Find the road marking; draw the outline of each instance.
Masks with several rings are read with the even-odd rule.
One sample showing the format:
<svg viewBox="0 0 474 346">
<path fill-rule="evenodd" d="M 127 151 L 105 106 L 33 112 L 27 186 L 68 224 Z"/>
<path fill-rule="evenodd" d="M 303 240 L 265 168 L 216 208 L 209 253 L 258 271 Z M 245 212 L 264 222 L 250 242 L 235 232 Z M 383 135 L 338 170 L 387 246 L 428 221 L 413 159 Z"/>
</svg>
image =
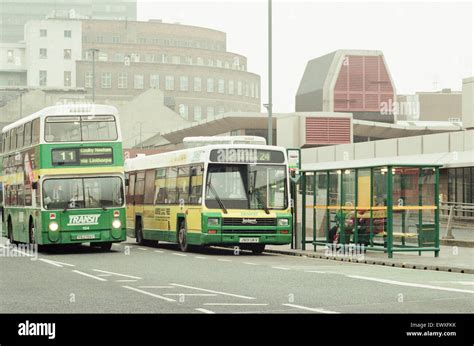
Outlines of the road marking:
<svg viewBox="0 0 474 346">
<path fill-rule="evenodd" d="M 52 265 L 53 265 L 57 267 L 61 267 L 62 268 L 63 266 L 61 264 L 51 261 L 39 258 L 41 259 L 38 260 Z"/>
<path fill-rule="evenodd" d="M 106 279 L 99 277 L 89 274 L 76 270 L 74 270 L 72 271 L 81 275 L 95 279 L 101 281 L 107 281 Z"/>
<path fill-rule="evenodd" d="M 186 254 L 176 253 L 172 253 L 172 255 L 186 257 L 187 255 Z"/>
<path fill-rule="evenodd" d="M 259 264 L 251 262 L 243 262 L 243 264 L 252 265 L 259 265 Z"/>
<path fill-rule="evenodd" d="M 322 271 L 318 271 L 312 270 L 314 271 L 308 270 L 303 272 L 312 273 L 317 273 L 324 274 L 327 272 Z"/>
<path fill-rule="evenodd" d="M 154 252 L 159 253 L 163 253 L 163 251 L 159 250 L 154 250 Z"/>
<path fill-rule="evenodd" d="M 160 299 L 170 302 L 177 302 L 174 299 L 165 297 L 155 294 L 145 291 L 135 288 L 128 286 L 121 286 L 124 288 L 131 290 L 147 295 Z"/>
<path fill-rule="evenodd" d="M 195 256 L 196 259 L 207 259 L 207 257 L 199 256 Z"/>
<path fill-rule="evenodd" d="M 299 309 L 304 310 L 321 313 L 330 314 L 338 314 L 339 312 L 327 310 L 322 308 L 312 308 L 299 305 L 291 304 L 282 304 L 285 306 L 291 307 Z"/>
<path fill-rule="evenodd" d="M 272 267 L 272 268 L 282 270 L 290 270 L 290 268 L 283 267 L 273 266 Z"/>
<path fill-rule="evenodd" d="M 474 285 L 474 281 L 429 281 L 432 283 L 449 283 L 465 285 Z"/>
<path fill-rule="evenodd" d="M 39 260 L 44 262 L 47 263 L 57 266 L 61 267 L 66 266 L 75 267 L 75 265 L 67 263 L 56 261 L 45 259 L 40 258 Z"/>
<path fill-rule="evenodd" d="M 118 279 L 120 280 L 116 280 L 116 282 L 135 282 L 138 280 L 128 279 Z"/>
<path fill-rule="evenodd" d="M 406 286 L 413 287 L 430 289 L 439 290 L 450 291 L 454 292 L 469 293 L 474 294 L 474 291 L 454 288 L 450 288 L 437 286 L 428 285 L 412 283 L 396 281 L 392 280 L 375 278 L 361 276 L 353 275 L 345 275 L 348 277 L 352 278 L 365 280 L 379 282 L 384 283 L 401 286 Z"/>
<path fill-rule="evenodd" d="M 147 251 L 148 249 L 140 247 L 137 248 L 138 250 Z"/>
<path fill-rule="evenodd" d="M 266 306 L 269 304 L 265 303 L 205 303 L 202 305 L 217 306 Z"/>
<path fill-rule="evenodd" d="M 143 278 L 135 276 L 130 275 L 122 274 L 108 271 L 96 269 L 93 269 L 94 271 L 103 273 L 108 274 L 115 275 L 119 276 L 126 277 L 139 280 Z"/>
<path fill-rule="evenodd" d="M 173 289 L 177 287 L 171 286 L 137 286 L 140 288 L 161 288 L 159 289 L 164 288 L 173 288 Z"/>
<path fill-rule="evenodd" d="M 196 308 L 197 311 L 208 314 L 215 314 L 215 312 L 205 309 L 201 308 Z"/>
<path fill-rule="evenodd" d="M 232 262 L 232 260 L 226 259 L 218 259 L 218 261 L 225 262 Z"/>
<path fill-rule="evenodd" d="M 166 293 L 163 295 L 172 296 L 210 296 L 217 296 L 217 294 L 203 293 L 193 293 L 189 294 L 181 293 Z"/>
<path fill-rule="evenodd" d="M 186 288 L 203 291 L 206 292 L 219 294 L 224 295 L 231 296 L 239 298 L 252 300 L 257 298 L 245 296 L 234 294 L 217 291 L 190 286 L 183 285 L 179 284 L 171 283 L 170 285 Z"/>
<path fill-rule="evenodd" d="M 111 274 L 99 274 L 96 276 L 103 277 L 108 277 L 113 275 Z"/>
</svg>

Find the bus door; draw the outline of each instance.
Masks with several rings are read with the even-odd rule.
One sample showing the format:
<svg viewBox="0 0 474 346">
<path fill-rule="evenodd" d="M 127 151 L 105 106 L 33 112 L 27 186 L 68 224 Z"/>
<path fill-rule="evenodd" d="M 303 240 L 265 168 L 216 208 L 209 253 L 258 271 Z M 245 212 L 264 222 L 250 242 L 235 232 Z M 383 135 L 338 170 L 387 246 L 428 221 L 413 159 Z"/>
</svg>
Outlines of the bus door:
<svg viewBox="0 0 474 346">
<path fill-rule="evenodd" d="M 134 198 L 135 192 L 136 173 L 130 173 L 128 177 L 128 184 L 126 198 L 126 210 L 127 228 L 130 229 L 135 229 L 135 211 L 134 204 L 135 206 Z"/>
</svg>

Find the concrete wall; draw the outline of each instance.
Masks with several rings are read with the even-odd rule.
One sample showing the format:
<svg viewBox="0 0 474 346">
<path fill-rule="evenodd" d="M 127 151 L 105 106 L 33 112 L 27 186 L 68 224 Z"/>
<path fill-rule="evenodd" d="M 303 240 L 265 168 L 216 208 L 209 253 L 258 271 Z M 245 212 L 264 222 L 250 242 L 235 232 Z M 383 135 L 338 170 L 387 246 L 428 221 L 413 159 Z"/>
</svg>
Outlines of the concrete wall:
<svg viewBox="0 0 474 346">
<path fill-rule="evenodd" d="M 299 127 L 300 120 L 300 116 L 291 116 L 287 117 L 278 118 L 277 123 L 277 130 L 276 128 L 277 133 L 278 145 L 287 148 L 299 148 L 301 144 L 297 141 L 300 137 L 300 125 Z"/>
<path fill-rule="evenodd" d="M 474 77 L 471 77 L 463 79 L 462 100 L 462 112 L 463 124 L 465 128 L 474 128 Z"/>
</svg>

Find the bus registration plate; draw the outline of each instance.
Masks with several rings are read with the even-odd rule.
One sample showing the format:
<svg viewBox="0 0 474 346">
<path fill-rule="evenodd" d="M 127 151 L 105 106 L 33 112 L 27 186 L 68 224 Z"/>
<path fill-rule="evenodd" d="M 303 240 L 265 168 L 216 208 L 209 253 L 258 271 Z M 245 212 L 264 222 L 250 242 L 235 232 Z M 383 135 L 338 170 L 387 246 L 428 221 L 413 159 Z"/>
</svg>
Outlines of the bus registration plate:
<svg viewBox="0 0 474 346">
<path fill-rule="evenodd" d="M 257 237 L 252 238 L 250 237 L 242 237 L 244 238 L 240 238 L 239 241 L 241 243 L 259 243 L 259 238 Z"/>
<path fill-rule="evenodd" d="M 82 235 L 77 235 L 76 238 L 77 240 L 90 239 L 96 239 L 96 238 L 95 234 L 80 234 Z"/>
</svg>

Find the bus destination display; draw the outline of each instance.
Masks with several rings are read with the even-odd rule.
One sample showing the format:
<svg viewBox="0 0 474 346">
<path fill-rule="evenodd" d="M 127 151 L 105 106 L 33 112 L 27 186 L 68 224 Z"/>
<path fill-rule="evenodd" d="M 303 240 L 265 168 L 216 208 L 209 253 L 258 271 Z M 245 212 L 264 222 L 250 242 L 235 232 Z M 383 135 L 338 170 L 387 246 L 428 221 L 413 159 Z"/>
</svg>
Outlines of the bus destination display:
<svg viewBox="0 0 474 346">
<path fill-rule="evenodd" d="M 70 148 L 52 149 L 52 164 L 55 166 L 81 166 L 108 165 L 113 163 L 113 151 L 111 147 L 91 147 L 87 148 Z"/>
</svg>

